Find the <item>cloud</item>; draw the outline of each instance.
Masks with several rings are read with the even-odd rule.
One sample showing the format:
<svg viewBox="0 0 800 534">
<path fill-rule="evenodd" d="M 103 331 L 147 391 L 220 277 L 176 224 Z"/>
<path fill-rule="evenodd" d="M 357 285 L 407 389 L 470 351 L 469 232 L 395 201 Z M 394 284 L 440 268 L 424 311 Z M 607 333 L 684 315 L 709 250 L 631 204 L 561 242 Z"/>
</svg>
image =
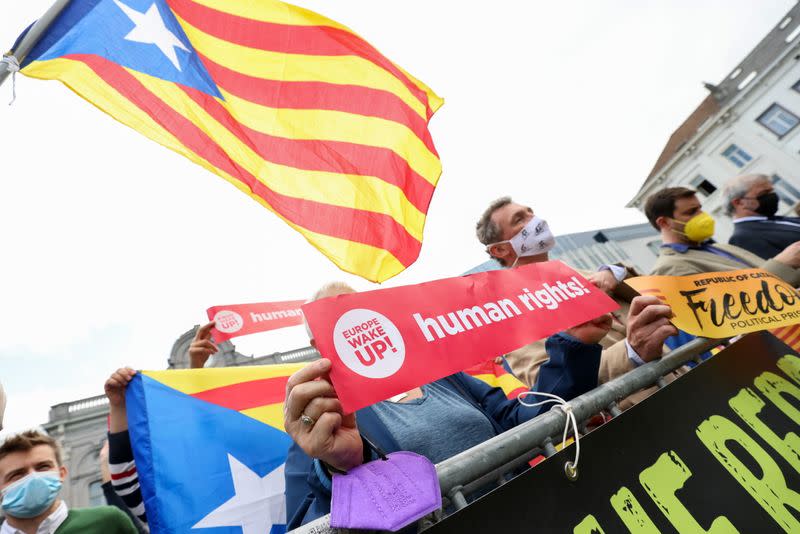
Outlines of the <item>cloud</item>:
<svg viewBox="0 0 800 534">
<path fill-rule="evenodd" d="M 136 347 L 131 342 L 131 332 L 125 325 L 113 325 L 102 329 L 89 331 L 80 341 L 64 346 L 56 352 L 36 352 L 23 347 L 5 348 L 0 354 L 0 376 L 8 397 L 4 426 L 7 431 L 14 431 L 46 423 L 50 406 L 61 403 L 102 394 L 104 381 Z"/>
</svg>

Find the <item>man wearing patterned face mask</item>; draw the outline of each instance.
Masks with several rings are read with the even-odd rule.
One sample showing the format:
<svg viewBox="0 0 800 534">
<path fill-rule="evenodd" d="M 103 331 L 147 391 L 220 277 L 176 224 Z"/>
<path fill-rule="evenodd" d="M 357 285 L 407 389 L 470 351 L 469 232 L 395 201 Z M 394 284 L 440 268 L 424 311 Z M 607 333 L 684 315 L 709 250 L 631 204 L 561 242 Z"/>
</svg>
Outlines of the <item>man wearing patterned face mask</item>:
<svg viewBox="0 0 800 534">
<path fill-rule="evenodd" d="M 621 274 L 607 267 L 595 272 L 580 272 L 592 283 L 612 296 L 620 306 L 620 310 L 614 313 L 615 320 L 610 331 L 600 342 L 603 348 L 598 376 L 599 383 L 604 383 L 662 355 L 664 340 L 678 331 L 668 321 L 672 311 L 654 297 L 635 297 L 636 293 L 620 281 L 626 274 L 624 267 L 617 269 Z M 555 245 L 555 239 L 546 222 L 535 214 L 532 208 L 513 202 L 510 197 L 503 197 L 491 203 L 476 224 L 476 234 L 488 253 L 504 267 L 512 268 L 548 260 L 548 253 Z M 528 386 L 535 384 L 541 365 L 549 359 L 543 341 L 537 341 L 506 354 L 505 358 L 514 374 Z M 645 397 L 655 389 L 631 397 L 620 405 L 625 408 Z"/>
<path fill-rule="evenodd" d="M 493 248 L 508 242 L 516 256 L 513 261 L 510 268 L 514 268 L 521 258 L 532 257 L 530 258 L 541 257 L 546 258 L 548 253 L 555 245 L 555 239 L 546 221 L 534 215 L 532 211 L 528 208 L 530 217 L 521 230 L 510 239 L 502 242 L 494 243 L 487 245 L 488 248 Z"/>
<path fill-rule="evenodd" d="M 0 534 L 138 534 L 130 518 L 116 508 L 108 507 L 68 510 L 66 503 L 57 498 L 68 472 L 61 460 L 61 454 L 57 444 L 51 437 L 36 431 L 27 431 L 7 438 L 0 446 L 0 505 L 6 520 L 0 528 Z"/>
<path fill-rule="evenodd" d="M 722 193 L 726 212 L 733 220 L 735 230 L 728 243 L 745 249 L 765 259 L 776 256 L 788 246 L 800 240 L 800 218 L 776 215 L 780 200 L 769 177 L 761 174 L 736 176 L 724 185 Z"/>
<path fill-rule="evenodd" d="M 694 191 L 683 187 L 662 189 L 650 196 L 645 203 L 645 213 L 653 227 L 660 231 L 662 240 L 660 254 L 651 274 L 681 276 L 710 272 L 726 271 L 758 267 L 769 271 L 796 287 L 800 282 L 800 242 L 793 243 L 768 261 L 746 250 L 733 245 L 716 243 L 711 238 L 714 232 L 714 220 L 703 211 Z"/>
</svg>

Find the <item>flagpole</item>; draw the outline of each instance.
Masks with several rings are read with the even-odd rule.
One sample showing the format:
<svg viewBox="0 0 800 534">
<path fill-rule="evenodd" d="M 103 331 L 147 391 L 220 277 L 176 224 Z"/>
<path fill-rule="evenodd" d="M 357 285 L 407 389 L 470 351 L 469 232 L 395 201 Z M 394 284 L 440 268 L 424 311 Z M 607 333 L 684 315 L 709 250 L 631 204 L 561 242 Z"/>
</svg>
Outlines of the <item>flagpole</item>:
<svg viewBox="0 0 800 534">
<path fill-rule="evenodd" d="M 70 2 L 70 0 L 57 0 L 42 17 L 38 19 L 24 37 L 16 49 L 12 50 L 11 53 L 18 63 L 22 63 L 29 53 L 39 41 L 42 36 L 59 15 Z M 8 62 L 0 62 L 0 84 L 1 86 L 11 72 Z"/>
</svg>

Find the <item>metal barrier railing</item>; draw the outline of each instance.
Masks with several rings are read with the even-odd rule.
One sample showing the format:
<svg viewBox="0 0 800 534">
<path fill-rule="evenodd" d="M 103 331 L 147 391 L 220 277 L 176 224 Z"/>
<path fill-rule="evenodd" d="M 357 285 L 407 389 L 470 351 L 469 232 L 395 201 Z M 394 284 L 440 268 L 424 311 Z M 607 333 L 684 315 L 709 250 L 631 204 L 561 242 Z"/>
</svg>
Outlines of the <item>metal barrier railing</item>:
<svg viewBox="0 0 800 534">
<path fill-rule="evenodd" d="M 562 410 L 551 410 L 535 418 L 456 455 L 436 465 L 442 494 L 452 507 L 459 509 L 467 505 L 466 495 L 491 483 L 500 483 L 504 476 L 521 468 L 532 458 L 543 452 L 549 457 L 556 453 L 551 439 L 562 434 L 564 428 L 566 415 Z M 621 412 L 616 402 L 640 390 L 655 384 L 661 389 L 666 383 L 663 377 L 691 360 L 698 360 L 700 355 L 720 344 L 721 340 L 698 338 L 672 351 L 659 360 L 646 364 L 569 401 L 576 419 L 583 424 L 593 416 L 605 410 L 616 416 Z M 328 515 L 291 531 L 295 534 L 319 534 L 346 533 L 344 529 L 331 529 Z M 424 528 L 438 519 L 426 517 L 419 525 Z"/>
<path fill-rule="evenodd" d="M 253 358 L 253 360 L 246 363 L 246 365 L 288 364 L 293 363 L 308 362 L 321 358 L 319 352 L 314 348 L 310 346 L 285 352 L 277 352 L 270 355 Z"/>
</svg>

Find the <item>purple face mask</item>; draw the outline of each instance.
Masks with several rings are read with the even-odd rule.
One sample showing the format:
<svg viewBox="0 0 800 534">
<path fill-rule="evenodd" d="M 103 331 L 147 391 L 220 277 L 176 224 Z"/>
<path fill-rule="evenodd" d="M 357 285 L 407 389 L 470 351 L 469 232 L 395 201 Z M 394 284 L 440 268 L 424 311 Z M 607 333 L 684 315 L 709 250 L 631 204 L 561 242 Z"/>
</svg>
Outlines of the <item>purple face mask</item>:
<svg viewBox="0 0 800 534">
<path fill-rule="evenodd" d="M 333 478 L 330 525 L 334 528 L 345 528 L 395 531 L 442 507 L 439 482 L 434 465 L 426 458 L 411 452 L 402 451 L 388 454 L 386 460 L 376 460 L 357 467 L 342 475 L 336 474 Z"/>
</svg>

